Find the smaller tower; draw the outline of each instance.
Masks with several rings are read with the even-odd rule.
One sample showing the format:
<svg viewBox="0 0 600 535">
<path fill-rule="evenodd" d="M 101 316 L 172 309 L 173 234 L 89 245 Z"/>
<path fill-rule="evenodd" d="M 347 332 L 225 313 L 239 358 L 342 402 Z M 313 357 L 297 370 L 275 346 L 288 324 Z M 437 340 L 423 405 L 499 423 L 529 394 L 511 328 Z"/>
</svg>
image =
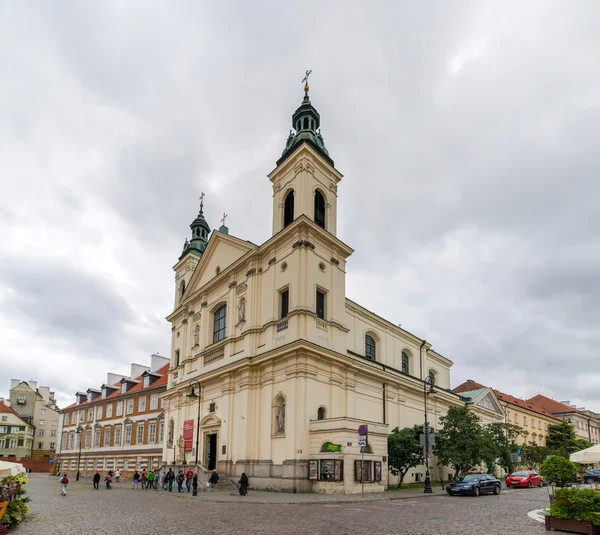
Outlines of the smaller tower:
<svg viewBox="0 0 600 535">
<path fill-rule="evenodd" d="M 176 285 L 175 294 L 174 308 L 178 307 L 193 273 L 200 259 L 206 248 L 209 238 L 211 230 L 203 214 L 203 199 L 205 194 L 203 192 L 200 197 L 200 209 L 198 215 L 191 224 L 192 236 L 189 242 L 186 238 L 182 252 L 177 263 L 174 268 L 176 272 L 175 281 Z"/>
</svg>

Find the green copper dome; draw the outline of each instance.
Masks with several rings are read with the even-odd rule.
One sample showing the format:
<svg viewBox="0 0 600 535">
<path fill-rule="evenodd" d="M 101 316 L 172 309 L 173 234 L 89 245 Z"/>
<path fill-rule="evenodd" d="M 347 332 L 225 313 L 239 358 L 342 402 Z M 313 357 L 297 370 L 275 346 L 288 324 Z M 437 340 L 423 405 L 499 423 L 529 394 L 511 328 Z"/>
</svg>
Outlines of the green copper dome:
<svg viewBox="0 0 600 535">
<path fill-rule="evenodd" d="M 320 116 L 318 112 L 311 104 L 306 85 L 304 99 L 299 107 L 292 116 L 292 124 L 293 130 L 291 130 L 281 157 L 276 163 L 277 167 L 281 164 L 299 147 L 304 143 L 307 143 L 315 149 L 333 166 L 334 162 L 330 157 L 328 151 L 325 146 L 324 140 L 320 132 Z"/>
<path fill-rule="evenodd" d="M 179 259 L 183 258 L 188 252 L 193 252 L 201 256 L 206 248 L 211 231 L 209 226 L 203 215 L 203 205 L 201 202 L 200 206 L 200 210 L 197 216 L 190 226 L 192 233 L 192 237 L 191 241 L 185 240 L 184 247 Z"/>
</svg>

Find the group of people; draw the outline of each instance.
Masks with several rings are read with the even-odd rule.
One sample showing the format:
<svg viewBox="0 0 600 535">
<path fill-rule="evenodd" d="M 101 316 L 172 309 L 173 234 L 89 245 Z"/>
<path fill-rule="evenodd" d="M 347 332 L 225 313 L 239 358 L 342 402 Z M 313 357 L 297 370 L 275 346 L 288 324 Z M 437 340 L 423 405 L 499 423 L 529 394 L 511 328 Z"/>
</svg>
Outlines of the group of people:
<svg viewBox="0 0 600 535">
<path fill-rule="evenodd" d="M 185 473 L 180 469 L 177 475 L 171 468 L 162 477 L 161 483 L 162 489 L 172 492 L 174 482 L 177 482 L 178 492 L 183 492 L 183 487 L 184 483 L 188 493 L 192 489 L 195 497 L 197 495 L 198 485 L 198 475 L 189 468 Z M 144 469 L 141 474 L 136 470 L 133 476 L 133 482 L 132 489 L 139 489 L 141 484 L 141 489 L 155 489 L 155 484 L 159 484 L 159 474 L 151 470 L 147 473 Z M 239 495 L 247 495 L 249 485 L 249 481 L 247 475 L 243 473 L 238 483 Z M 213 470 L 206 486 L 212 489 L 217 485 L 219 478 L 217 471 Z M 60 479 L 61 489 L 61 495 L 65 497 L 69 479 L 65 472 Z M 113 470 L 109 470 L 104 479 L 107 491 L 112 489 Z M 96 471 L 92 480 L 94 489 L 98 490 L 101 477 L 99 471 Z M 116 481 L 119 481 L 121 474 L 118 469 L 115 474 Z"/>
</svg>

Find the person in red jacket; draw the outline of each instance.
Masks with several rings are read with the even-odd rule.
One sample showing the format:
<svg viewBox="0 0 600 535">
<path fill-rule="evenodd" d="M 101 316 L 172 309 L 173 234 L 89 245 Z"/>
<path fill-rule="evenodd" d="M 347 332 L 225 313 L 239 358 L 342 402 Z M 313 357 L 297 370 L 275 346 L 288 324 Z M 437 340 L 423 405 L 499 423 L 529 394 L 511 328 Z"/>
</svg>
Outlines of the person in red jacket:
<svg viewBox="0 0 600 535">
<path fill-rule="evenodd" d="M 194 474 L 192 470 L 190 469 L 188 469 L 185 474 L 185 480 L 187 491 L 188 492 L 190 492 L 190 489 L 192 481 Z"/>
</svg>

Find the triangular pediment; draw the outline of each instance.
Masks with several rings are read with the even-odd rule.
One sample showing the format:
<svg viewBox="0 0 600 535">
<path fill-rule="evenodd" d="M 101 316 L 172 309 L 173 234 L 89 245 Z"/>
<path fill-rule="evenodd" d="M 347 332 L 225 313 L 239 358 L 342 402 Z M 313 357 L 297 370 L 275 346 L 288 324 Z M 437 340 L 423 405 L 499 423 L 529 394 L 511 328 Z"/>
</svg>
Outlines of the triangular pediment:
<svg viewBox="0 0 600 535">
<path fill-rule="evenodd" d="M 474 404 L 478 407 L 489 410 L 498 414 L 505 414 L 497 398 L 491 389 L 487 394 L 486 394 L 478 401 Z"/>
<path fill-rule="evenodd" d="M 239 239 L 221 232 L 215 231 L 212 235 L 204 252 L 185 291 L 184 301 L 192 295 L 220 273 L 224 271 L 230 266 L 249 252 L 258 248 L 254 244 Z"/>
</svg>

